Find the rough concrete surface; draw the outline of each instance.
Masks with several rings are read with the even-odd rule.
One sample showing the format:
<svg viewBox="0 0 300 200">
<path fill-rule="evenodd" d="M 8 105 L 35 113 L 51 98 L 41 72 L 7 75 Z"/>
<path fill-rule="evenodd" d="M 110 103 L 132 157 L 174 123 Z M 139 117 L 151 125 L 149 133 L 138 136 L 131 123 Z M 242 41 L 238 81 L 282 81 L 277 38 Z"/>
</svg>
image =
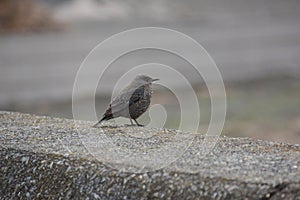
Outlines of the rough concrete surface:
<svg viewBox="0 0 300 200">
<path fill-rule="evenodd" d="M 300 145 L 293 145 L 243 138 L 213 137 L 205 138 L 201 135 L 184 133 L 180 131 L 155 128 L 134 127 L 125 125 L 117 126 L 110 123 L 104 123 L 104 127 L 97 129 L 91 129 L 92 122 L 78 122 L 76 127 L 73 120 L 6 112 L 0 112 L 0 199 L 13 199 L 17 198 L 26 199 L 71 199 L 75 198 L 94 199 L 300 199 Z M 208 147 L 218 141 L 212 151 L 206 151 Z"/>
</svg>

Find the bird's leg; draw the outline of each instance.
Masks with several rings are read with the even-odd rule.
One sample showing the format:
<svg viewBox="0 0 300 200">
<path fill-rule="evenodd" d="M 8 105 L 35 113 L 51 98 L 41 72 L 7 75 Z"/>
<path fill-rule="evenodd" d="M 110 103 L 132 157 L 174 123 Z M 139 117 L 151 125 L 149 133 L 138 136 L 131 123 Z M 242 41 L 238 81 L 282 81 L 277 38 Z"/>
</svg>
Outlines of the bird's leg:
<svg viewBox="0 0 300 200">
<path fill-rule="evenodd" d="M 132 119 L 130 118 L 131 125 L 133 126 L 134 125 Z"/>
<path fill-rule="evenodd" d="M 139 126 L 145 126 L 143 125 L 138 123 L 136 119 L 134 119 L 134 120 L 138 127 Z"/>
</svg>

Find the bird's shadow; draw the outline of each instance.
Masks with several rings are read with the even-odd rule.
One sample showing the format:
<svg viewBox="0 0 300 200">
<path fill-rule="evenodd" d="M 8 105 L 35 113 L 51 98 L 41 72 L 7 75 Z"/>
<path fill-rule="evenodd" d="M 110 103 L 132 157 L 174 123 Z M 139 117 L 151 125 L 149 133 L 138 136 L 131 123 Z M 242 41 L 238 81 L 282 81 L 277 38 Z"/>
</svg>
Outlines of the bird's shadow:
<svg viewBox="0 0 300 200">
<path fill-rule="evenodd" d="M 115 128 L 130 127 L 144 127 L 144 125 L 135 125 L 129 124 L 125 124 L 123 125 L 105 125 L 94 127 L 92 125 L 92 128 Z"/>
</svg>

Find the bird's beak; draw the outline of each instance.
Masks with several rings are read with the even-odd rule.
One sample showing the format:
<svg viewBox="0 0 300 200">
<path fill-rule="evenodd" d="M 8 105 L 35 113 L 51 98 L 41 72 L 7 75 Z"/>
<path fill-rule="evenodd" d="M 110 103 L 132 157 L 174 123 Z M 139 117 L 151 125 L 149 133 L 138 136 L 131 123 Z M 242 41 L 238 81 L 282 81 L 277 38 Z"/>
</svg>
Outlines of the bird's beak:
<svg viewBox="0 0 300 200">
<path fill-rule="evenodd" d="M 157 81 L 161 79 L 152 79 L 151 82 Z"/>
</svg>

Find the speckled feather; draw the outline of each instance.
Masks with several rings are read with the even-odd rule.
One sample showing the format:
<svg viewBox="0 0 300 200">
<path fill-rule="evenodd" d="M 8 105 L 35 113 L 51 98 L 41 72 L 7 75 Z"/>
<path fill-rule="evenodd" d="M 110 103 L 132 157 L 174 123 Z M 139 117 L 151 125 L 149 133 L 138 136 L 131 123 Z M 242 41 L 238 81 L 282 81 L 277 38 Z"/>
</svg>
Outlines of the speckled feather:
<svg viewBox="0 0 300 200">
<path fill-rule="evenodd" d="M 102 118 L 99 122 L 119 117 L 123 117 L 133 119 L 135 120 L 143 114 L 149 108 L 153 91 L 152 90 L 152 85 L 151 81 L 154 80 L 147 76 L 138 76 L 126 87 L 115 97 L 112 100 Z"/>
<path fill-rule="evenodd" d="M 103 116 L 102 120 L 107 120 L 118 117 L 124 117 L 134 119 L 136 119 L 142 115 L 148 109 L 151 102 L 152 92 L 152 85 L 151 83 L 149 84 L 143 85 L 139 87 L 132 92 L 125 89 L 117 96 L 113 99 L 108 108 Z"/>
</svg>

